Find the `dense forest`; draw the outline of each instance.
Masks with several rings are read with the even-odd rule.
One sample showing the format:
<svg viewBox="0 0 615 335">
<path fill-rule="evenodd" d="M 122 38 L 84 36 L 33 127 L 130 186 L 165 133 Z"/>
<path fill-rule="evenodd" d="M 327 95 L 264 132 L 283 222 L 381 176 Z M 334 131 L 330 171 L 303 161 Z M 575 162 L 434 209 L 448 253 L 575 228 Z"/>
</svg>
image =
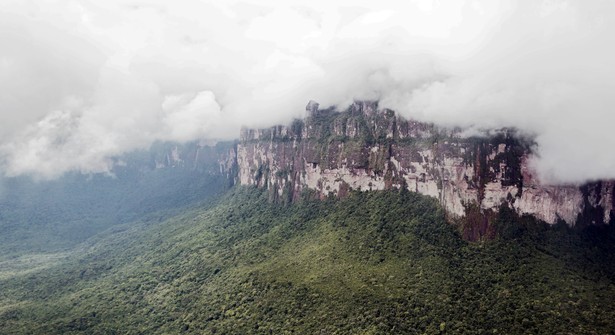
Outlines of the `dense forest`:
<svg viewBox="0 0 615 335">
<path fill-rule="evenodd" d="M 352 192 L 344 199 L 306 200 L 292 204 L 269 203 L 266 192 L 255 188 L 235 187 L 219 198 L 194 205 L 180 212 L 156 217 L 148 216 L 131 224 L 114 227 L 83 242 L 59 260 L 50 261 L 36 269 L 12 268 L 5 261 L 0 266 L 0 334 L 421 334 L 614 334 L 615 327 L 615 230 L 611 227 L 583 227 L 549 226 L 503 209 L 496 221 L 497 238 L 489 241 L 469 242 L 462 239 L 456 226 L 445 221 L 444 213 L 434 199 L 406 191 Z"/>
</svg>

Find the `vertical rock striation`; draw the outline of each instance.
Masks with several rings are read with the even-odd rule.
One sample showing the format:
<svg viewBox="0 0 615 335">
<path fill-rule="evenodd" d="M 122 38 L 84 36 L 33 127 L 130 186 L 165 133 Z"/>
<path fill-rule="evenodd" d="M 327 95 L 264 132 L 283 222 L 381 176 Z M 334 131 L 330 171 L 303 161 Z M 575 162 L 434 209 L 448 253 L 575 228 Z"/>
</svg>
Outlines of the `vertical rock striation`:
<svg viewBox="0 0 615 335">
<path fill-rule="evenodd" d="M 293 201 L 299 198 L 304 190 L 314 190 L 322 197 L 330 195 L 344 197 L 349 190 L 380 190 L 403 187 L 416 192 L 437 198 L 452 218 L 466 218 L 479 237 L 490 234 L 487 225 L 489 214 L 497 212 L 501 206 L 507 206 L 522 215 L 529 214 L 549 223 L 564 221 L 571 225 L 578 223 L 607 224 L 615 219 L 613 211 L 615 182 L 605 181 L 582 185 L 544 185 L 537 180 L 527 163 L 531 153 L 531 141 L 518 135 L 515 130 L 503 129 L 493 132 L 487 137 L 463 137 L 460 129 L 447 129 L 428 124 L 400 118 L 391 110 L 379 110 L 376 102 L 356 102 L 345 111 L 340 112 L 333 109 L 319 109 L 318 103 L 310 102 L 306 108 L 308 116 L 303 120 L 296 120 L 289 126 L 277 126 L 267 129 L 243 129 L 235 152 L 238 183 L 245 185 L 255 185 L 269 189 L 273 198 L 280 201 Z"/>
</svg>

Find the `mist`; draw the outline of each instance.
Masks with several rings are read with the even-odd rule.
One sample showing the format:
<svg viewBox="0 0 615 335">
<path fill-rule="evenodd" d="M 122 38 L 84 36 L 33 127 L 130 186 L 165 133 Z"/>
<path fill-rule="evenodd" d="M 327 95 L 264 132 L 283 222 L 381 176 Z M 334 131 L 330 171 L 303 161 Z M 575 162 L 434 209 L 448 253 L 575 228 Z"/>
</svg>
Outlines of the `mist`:
<svg viewBox="0 0 615 335">
<path fill-rule="evenodd" d="M 610 35 L 615 29 L 615 4 L 609 1 L 428 1 L 270 1 L 186 1 L 171 4 L 164 1 L 55 1 L 38 2 L 4 1 L 0 4 L 0 155 L 0 168 L 5 176 L 30 175 L 51 179 L 73 170 L 89 173 L 109 172 L 114 163 L 113 157 L 151 145 L 155 141 L 227 140 L 238 137 L 240 126 L 265 127 L 303 116 L 305 104 L 314 99 L 322 105 L 343 108 L 356 99 L 380 100 L 380 106 L 394 109 L 403 116 L 445 125 L 482 128 L 515 127 L 537 136 L 537 158 L 532 162 L 544 181 L 574 183 L 595 179 L 615 178 L 615 134 L 613 130 L 615 51 Z"/>
</svg>

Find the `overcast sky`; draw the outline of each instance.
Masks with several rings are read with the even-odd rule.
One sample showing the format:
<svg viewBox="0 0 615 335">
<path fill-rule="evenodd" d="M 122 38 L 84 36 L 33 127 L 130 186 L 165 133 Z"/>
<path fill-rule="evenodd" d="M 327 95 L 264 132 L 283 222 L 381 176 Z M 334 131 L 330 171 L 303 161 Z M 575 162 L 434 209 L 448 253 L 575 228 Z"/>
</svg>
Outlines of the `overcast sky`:
<svg viewBox="0 0 615 335">
<path fill-rule="evenodd" d="M 451 125 L 482 127 L 515 126 L 537 135 L 540 158 L 534 162 L 544 179 L 561 182 L 577 182 L 599 178 L 615 178 L 615 50 L 613 35 L 615 28 L 615 1 L 584 0 L 514 1 L 482 0 L 275 1 L 271 0 L 247 1 L 173 1 L 1 0 L 0 11 L 0 167 L 5 175 L 31 174 L 51 178 L 66 171 L 103 172 L 110 168 L 110 157 L 139 148 L 146 148 L 155 140 L 235 139 L 241 125 L 256 127 L 268 126 L 302 116 L 307 102 L 312 99 L 326 105 L 344 106 L 354 99 L 380 99 L 382 107 L 389 107 L 408 117 Z"/>
</svg>

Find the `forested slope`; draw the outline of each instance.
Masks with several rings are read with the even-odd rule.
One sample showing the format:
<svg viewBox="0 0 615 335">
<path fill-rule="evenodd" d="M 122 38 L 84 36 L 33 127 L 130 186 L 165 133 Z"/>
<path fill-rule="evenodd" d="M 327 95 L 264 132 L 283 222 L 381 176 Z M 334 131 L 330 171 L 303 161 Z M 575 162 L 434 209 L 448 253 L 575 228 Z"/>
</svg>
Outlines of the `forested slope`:
<svg viewBox="0 0 615 335">
<path fill-rule="evenodd" d="M 236 187 L 218 202 L 193 208 L 162 222 L 150 221 L 124 227 L 88 241 L 65 261 L 43 271 L 18 274 L 0 279 L 0 332 L 6 334 L 286 334 L 438 334 L 611 334 L 615 328 L 615 312 L 611 306 L 615 296 L 614 234 L 612 229 L 593 227 L 582 230 L 572 230 L 563 226 L 552 227 L 503 211 L 496 222 L 499 237 L 492 241 L 472 244 L 463 240 L 454 226 L 445 222 L 443 212 L 434 199 L 409 192 L 351 192 L 347 199 L 307 200 L 289 205 L 271 204 L 263 190 Z"/>
</svg>

